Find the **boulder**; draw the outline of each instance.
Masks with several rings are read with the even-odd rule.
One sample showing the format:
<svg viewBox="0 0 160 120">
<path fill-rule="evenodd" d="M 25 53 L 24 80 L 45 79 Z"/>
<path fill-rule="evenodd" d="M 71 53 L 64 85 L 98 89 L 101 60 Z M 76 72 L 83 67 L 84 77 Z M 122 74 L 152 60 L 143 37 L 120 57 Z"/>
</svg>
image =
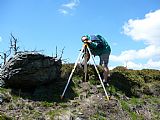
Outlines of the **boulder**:
<svg viewBox="0 0 160 120">
<path fill-rule="evenodd" d="M 61 66 L 62 64 L 60 59 L 57 59 L 52 57 L 46 56 L 36 52 L 19 52 L 13 57 L 9 59 L 3 67 L 0 74 L 1 74 L 1 81 L 2 79 L 5 83 L 5 85 L 10 87 L 17 88 L 23 88 L 27 89 L 34 88 L 40 85 L 48 84 L 60 78 Z"/>
</svg>

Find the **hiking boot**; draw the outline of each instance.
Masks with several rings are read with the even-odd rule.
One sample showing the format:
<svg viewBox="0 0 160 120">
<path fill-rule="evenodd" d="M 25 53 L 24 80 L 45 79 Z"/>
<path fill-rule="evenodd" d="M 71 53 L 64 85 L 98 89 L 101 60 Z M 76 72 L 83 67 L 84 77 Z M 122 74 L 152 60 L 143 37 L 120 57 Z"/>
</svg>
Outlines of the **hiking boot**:
<svg viewBox="0 0 160 120">
<path fill-rule="evenodd" d="M 103 81 L 104 85 L 109 86 L 108 81 L 108 80 L 103 79 Z"/>
<path fill-rule="evenodd" d="M 107 80 L 103 79 L 103 83 L 107 83 Z"/>
</svg>

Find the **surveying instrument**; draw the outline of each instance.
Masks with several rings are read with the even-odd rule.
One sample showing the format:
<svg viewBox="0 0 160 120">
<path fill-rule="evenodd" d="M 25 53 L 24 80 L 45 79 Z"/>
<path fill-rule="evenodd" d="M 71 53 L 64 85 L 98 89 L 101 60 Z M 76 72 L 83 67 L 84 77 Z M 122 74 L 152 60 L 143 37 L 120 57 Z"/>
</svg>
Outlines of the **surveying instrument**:
<svg viewBox="0 0 160 120">
<path fill-rule="evenodd" d="M 86 41 L 84 41 L 84 43 L 81 49 L 77 59 L 74 65 L 74 67 L 71 72 L 70 77 L 69 75 L 68 81 L 61 96 L 61 99 L 63 99 L 63 97 L 69 84 L 73 74 L 76 68 L 81 57 L 84 58 L 84 75 L 85 73 L 84 78 L 86 82 L 87 80 L 87 63 L 88 61 L 87 58 L 88 60 L 87 56 L 88 52 L 91 57 L 96 71 L 98 75 L 100 81 L 105 93 L 107 100 L 109 100 L 109 97 L 107 93 L 101 77 L 96 65 L 94 58 L 91 53 L 90 49 L 88 45 L 88 42 Z"/>
</svg>

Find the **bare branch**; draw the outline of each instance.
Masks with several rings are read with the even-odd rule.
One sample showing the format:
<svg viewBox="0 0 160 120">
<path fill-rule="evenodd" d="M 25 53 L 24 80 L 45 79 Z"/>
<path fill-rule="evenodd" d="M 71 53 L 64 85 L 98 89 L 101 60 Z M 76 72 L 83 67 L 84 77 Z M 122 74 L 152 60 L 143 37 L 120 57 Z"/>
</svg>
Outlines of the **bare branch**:
<svg viewBox="0 0 160 120">
<path fill-rule="evenodd" d="M 0 55 L 1 59 L 3 59 L 3 64 L 5 64 L 7 60 L 8 56 L 9 58 L 10 52 L 11 51 L 6 51 L 8 52 L 0 52 L 1 53 L 4 55 Z"/>
<path fill-rule="evenodd" d="M 56 48 L 56 54 L 55 58 L 57 58 L 57 45 Z"/>
<path fill-rule="evenodd" d="M 10 44 L 10 49 L 13 49 L 14 52 L 14 56 L 16 54 L 19 48 L 18 46 L 17 48 L 17 43 L 18 41 L 12 34 L 11 32 L 11 37 L 10 42 L 11 46 Z M 12 40 L 13 38 L 13 42 Z"/>
<path fill-rule="evenodd" d="M 62 52 L 60 58 L 61 59 L 64 52 L 64 50 L 65 46 L 62 50 Z"/>
</svg>

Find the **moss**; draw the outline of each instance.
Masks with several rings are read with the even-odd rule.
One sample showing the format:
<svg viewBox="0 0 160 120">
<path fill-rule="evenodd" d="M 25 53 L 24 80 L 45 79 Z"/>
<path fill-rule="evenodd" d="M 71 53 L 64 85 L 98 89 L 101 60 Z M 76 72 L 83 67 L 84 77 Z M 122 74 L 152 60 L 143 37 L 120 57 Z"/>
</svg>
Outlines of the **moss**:
<svg viewBox="0 0 160 120">
<path fill-rule="evenodd" d="M 89 83 L 93 85 L 97 85 L 100 84 L 100 80 L 99 79 L 95 80 L 96 79 L 91 79 L 90 78 Z"/>
<path fill-rule="evenodd" d="M 108 87 L 107 88 L 108 92 L 112 95 L 116 95 L 118 91 L 117 90 L 115 86 L 111 85 Z"/>
<path fill-rule="evenodd" d="M 130 115 L 132 120 L 137 120 L 137 116 L 138 117 L 136 113 L 135 112 L 131 112 L 129 113 Z M 141 120 L 143 119 L 138 119 Z"/>
<path fill-rule="evenodd" d="M 4 114 L 0 112 L 0 120 L 12 120 L 12 118 L 7 116 Z"/>
<path fill-rule="evenodd" d="M 130 108 L 128 103 L 122 100 L 121 103 L 122 109 L 128 112 L 130 111 Z"/>
<path fill-rule="evenodd" d="M 62 107 L 63 108 L 67 108 L 69 106 L 68 103 L 59 103 L 58 105 Z"/>
<path fill-rule="evenodd" d="M 0 93 L 8 93 L 6 92 L 10 93 L 11 91 L 11 89 L 4 88 L 0 87 Z"/>
<path fill-rule="evenodd" d="M 137 97 L 141 97 L 145 94 L 155 95 L 159 95 L 160 93 L 158 92 L 160 87 L 159 88 L 160 80 L 160 71 L 156 70 L 144 69 L 146 70 L 127 70 L 126 68 L 122 67 L 117 67 L 111 71 L 111 78 L 110 84 L 114 85 L 117 89 L 122 90 L 126 95 L 130 97 L 133 96 Z"/>
<path fill-rule="evenodd" d="M 51 120 L 52 119 L 53 119 L 57 116 L 58 117 L 62 115 L 64 115 L 64 113 L 68 111 L 60 109 L 59 110 L 55 109 L 57 110 L 52 110 L 47 113 L 47 115 L 49 115 Z"/>
<path fill-rule="evenodd" d="M 127 101 L 132 105 L 138 105 L 143 104 L 143 100 L 142 100 L 138 98 L 133 97 L 129 100 L 131 101 Z"/>
<path fill-rule="evenodd" d="M 121 103 L 122 109 L 128 113 L 132 120 L 137 120 L 138 117 L 138 120 L 144 120 L 144 117 L 141 115 L 139 115 L 135 112 L 131 110 L 131 106 L 132 108 L 133 106 L 143 104 L 143 102 L 138 99 L 140 98 L 131 98 L 131 100 L 127 101 L 128 102 L 121 100 Z"/>
<path fill-rule="evenodd" d="M 51 102 L 43 101 L 45 102 L 41 102 L 41 106 L 44 107 L 50 107 L 54 106 L 54 103 L 49 103 Z"/>
<path fill-rule="evenodd" d="M 98 112 L 97 114 L 95 114 L 89 118 L 92 120 L 106 120 L 106 117 L 101 116 Z"/>
</svg>

